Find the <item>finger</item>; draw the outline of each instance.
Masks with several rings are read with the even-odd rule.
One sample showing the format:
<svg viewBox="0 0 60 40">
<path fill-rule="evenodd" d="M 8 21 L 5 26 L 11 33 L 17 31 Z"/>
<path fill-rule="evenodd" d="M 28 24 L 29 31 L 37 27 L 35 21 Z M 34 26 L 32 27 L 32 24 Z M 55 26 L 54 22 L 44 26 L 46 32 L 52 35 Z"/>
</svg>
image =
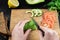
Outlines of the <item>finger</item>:
<svg viewBox="0 0 60 40">
<path fill-rule="evenodd" d="M 19 27 L 19 26 L 22 22 L 23 21 L 19 21 L 15 26 L 15 27 Z"/>
<path fill-rule="evenodd" d="M 40 26 L 41 29 L 45 32 L 49 30 L 53 30 L 51 29 L 46 27 Z"/>
<path fill-rule="evenodd" d="M 15 26 L 13 30 L 15 30 L 19 28 L 19 26 L 22 22 L 23 21 L 19 21 Z"/>
<path fill-rule="evenodd" d="M 26 31 L 24 37 L 27 38 L 31 30 L 32 29 L 30 29 Z"/>
<path fill-rule="evenodd" d="M 24 20 L 20 25 L 20 27 L 18 28 L 23 29 L 24 27 L 24 25 L 30 20 Z"/>
<path fill-rule="evenodd" d="M 23 21 L 19 21 L 17 24 L 18 27 L 22 22 Z"/>
<path fill-rule="evenodd" d="M 40 35 L 40 40 L 44 40 L 43 36 L 41 31 L 40 30 L 40 34 L 39 37 Z"/>
<path fill-rule="evenodd" d="M 40 29 L 41 29 L 45 32 L 46 31 L 45 27 L 41 26 L 40 25 Z"/>
<path fill-rule="evenodd" d="M 42 35 L 44 36 L 51 31 L 48 30 L 51 30 L 46 27 L 44 27 L 40 26 L 41 29 L 43 30 Z"/>
<path fill-rule="evenodd" d="M 58 40 L 59 39 L 58 35 L 56 31 L 47 31 L 47 33 L 45 35 L 44 39 L 49 40 L 49 39 L 52 40 Z"/>
</svg>

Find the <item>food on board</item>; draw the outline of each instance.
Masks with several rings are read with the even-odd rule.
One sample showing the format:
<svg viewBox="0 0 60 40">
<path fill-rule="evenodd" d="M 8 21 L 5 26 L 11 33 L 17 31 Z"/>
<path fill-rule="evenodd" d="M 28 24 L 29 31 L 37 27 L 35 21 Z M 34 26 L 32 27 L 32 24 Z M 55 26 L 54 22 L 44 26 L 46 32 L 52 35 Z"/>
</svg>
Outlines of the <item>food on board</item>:
<svg viewBox="0 0 60 40">
<path fill-rule="evenodd" d="M 24 27 L 24 31 L 28 30 L 29 29 L 36 30 L 37 28 L 37 27 L 33 21 L 32 18 L 30 21 L 26 23 Z"/>
<path fill-rule="evenodd" d="M 56 17 L 53 12 L 45 12 L 42 17 L 42 21 L 41 24 L 46 27 L 53 28 L 54 28 L 54 24 L 56 20 Z"/>
<path fill-rule="evenodd" d="M 32 14 L 31 17 L 38 17 L 42 15 L 43 13 L 41 9 L 33 9 L 29 11 L 26 11 L 26 13 L 31 13 Z"/>
</svg>

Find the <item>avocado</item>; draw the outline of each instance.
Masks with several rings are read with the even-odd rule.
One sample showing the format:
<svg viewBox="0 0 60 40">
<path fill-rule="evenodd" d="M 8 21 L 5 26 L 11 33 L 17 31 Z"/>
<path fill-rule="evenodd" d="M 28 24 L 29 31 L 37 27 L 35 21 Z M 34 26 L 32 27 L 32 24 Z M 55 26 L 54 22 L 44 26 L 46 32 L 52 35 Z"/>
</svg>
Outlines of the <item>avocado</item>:
<svg viewBox="0 0 60 40">
<path fill-rule="evenodd" d="M 30 21 L 26 23 L 24 27 L 24 31 L 28 30 L 29 29 L 36 30 L 37 28 L 37 27 L 33 21 L 34 20 L 30 20 Z"/>
</svg>

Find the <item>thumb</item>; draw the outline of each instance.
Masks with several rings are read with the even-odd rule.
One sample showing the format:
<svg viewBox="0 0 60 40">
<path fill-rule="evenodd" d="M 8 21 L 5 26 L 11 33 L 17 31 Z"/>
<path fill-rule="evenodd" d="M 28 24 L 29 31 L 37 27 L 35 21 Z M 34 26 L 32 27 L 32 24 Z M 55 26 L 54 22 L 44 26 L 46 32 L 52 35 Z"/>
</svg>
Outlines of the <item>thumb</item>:
<svg viewBox="0 0 60 40">
<path fill-rule="evenodd" d="M 24 37 L 27 38 L 31 30 L 32 29 L 30 29 L 26 31 Z"/>
</svg>

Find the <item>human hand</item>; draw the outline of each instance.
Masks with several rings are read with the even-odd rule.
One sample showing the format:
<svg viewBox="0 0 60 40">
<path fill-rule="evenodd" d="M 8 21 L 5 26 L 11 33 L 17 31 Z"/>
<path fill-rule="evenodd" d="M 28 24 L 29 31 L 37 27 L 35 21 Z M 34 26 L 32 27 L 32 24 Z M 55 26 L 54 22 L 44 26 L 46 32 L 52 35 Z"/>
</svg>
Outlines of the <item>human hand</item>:
<svg viewBox="0 0 60 40">
<path fill-rule="evenodd" d="M 44 40 L 59 40 L 59 37 L 57 32 L 56 31 L 46 27 L 41 27 L 41 28 L 45 33 L 44 37 L 42 36 L 39 37 L 42 38 Z M 43 35 L 41 33 L 40 31 L 40 35 Z"/>
<path fill-rule="evenodd" d="M 12 40 L 26 40 L 29 33 L 30 33 L 31 29 L 27 30 L 24 34 L 24 30 L 23 30 L 25 23 L 26 23 L 30 20 L 23 20 L 25 21 L 20 21 L 14 28 L 12 32 Z"/>
</svg>

